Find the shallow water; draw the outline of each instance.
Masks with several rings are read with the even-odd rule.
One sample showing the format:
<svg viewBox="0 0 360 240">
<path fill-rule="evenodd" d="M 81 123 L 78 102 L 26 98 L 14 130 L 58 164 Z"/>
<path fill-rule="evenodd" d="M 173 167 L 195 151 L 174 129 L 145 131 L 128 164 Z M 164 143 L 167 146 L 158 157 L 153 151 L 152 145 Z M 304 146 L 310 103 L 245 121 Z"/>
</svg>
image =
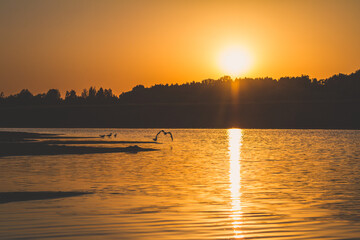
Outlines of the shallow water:
<svg viewBox="0 0 360 240">
<path fill-rule="evenodd" d="M 136 154 L 118 153 L 75 155 L 8 157 L 0 158 L 0 192 L 29 191 L 89 191 L 95 193 L 74 197 L 17 202 L 0 204 L 0 239 L 40 239 L 44 238 L 73 239 L 360 239 L 360 131 L 320 130 L 303 130 L 178 129 L 171 130 L 174 136 L 173 142 L 166 136 L 159 137 L 160 144 L 150 146 L 160 150 L 153 152 L 141 152 Z M 71 136 L 97 136 L 104 133 L 118 132 L 117 140 L 152 140 L 158 129 L 10 129 L 12 130 L 48 133 L 61 133 Z"/>
</svg>

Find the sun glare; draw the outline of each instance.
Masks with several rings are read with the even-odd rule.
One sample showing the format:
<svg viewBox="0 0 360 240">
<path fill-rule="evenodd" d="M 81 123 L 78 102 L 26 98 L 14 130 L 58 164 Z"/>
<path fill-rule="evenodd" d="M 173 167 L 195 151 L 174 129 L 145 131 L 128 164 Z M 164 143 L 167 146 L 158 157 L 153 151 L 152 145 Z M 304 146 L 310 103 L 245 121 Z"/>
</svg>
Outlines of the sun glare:
<svg viewBox="0 0 360 240">
<path fill-rule="evenodd" d="M 233 238 L 237 239 L 238 238 L 243 238 L 243 233 L 242 229 L 243 221 L 242 223 L 243 215 L 241 199 L 241 158 L 242 136 L 242 129 L 229 129 L 228 132 L 229 142 L 230 172 L 229 170 L 231 200 L 232 210 L 231 214 L 233 221 L 233 226 L 234 234 Z"/>
<path fill-rule="evenodd" d="M 239 47 L 229 47 L 222 52 L 219 59 L 220 66 L 225 75 L 229 75 L 233 77 L 237 77 L 241 74 L 243 74 L 247 72 L 250 68 L 252 64 L 252 60 L 251 56 L 248 51 Z"/>
</svg>

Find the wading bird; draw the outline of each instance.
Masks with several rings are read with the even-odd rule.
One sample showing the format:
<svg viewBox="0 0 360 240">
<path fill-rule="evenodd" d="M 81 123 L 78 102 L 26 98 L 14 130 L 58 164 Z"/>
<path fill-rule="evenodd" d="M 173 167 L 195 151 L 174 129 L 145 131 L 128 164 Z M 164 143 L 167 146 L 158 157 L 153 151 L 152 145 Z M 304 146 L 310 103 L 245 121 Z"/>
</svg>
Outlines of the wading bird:
<svg viewBox="0 0 360 240">
<path fill-rule="evenodd" d="M 112 133 L 111 133 L 107 135 L 106 136 L 110 138 L 112 135 Z"/>
<path fill-rule="evenodd" d="M 99 137 L 104 138 L 106 136 L 104 135 L 99 135 Z"/>
<path fill-rule="evenodd" d="M 117 133 L 115 133 L 113 135 L 115 139 L 117 137 Z"/>
<path fill-rule="evenodd" d="M 162 131 L 159 131 L 153 140 L 156 141 L 157 141 L 157 138 L 160 133 L 164 133 L 164 135 L 165 135 L 169 134 L 171 138 L 172 142 L 173 140 L 173 136 L 171 132 L 165 132 L 164 130 L 160 130 Z"/>
</svg>

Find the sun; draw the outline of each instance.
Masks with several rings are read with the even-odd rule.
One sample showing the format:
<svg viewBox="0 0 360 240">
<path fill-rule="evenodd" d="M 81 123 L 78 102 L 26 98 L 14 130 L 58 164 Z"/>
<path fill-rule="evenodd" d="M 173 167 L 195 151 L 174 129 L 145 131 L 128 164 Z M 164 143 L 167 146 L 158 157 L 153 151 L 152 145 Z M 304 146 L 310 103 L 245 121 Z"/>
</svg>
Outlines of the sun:
<svg viewBox="0 0 360 240">
<path fill-rule="evenodd" d="M 247 72 L 250 68 L 252 64 L 252 58 L 249 52 L 244 49 L 240 47 L 234 46 L 236 47 L 229 47 L 222 51 L 219 58 L 219 64 L 224 74 L 229 75 L 233 77 L 236 77 Z"/>
</svg>

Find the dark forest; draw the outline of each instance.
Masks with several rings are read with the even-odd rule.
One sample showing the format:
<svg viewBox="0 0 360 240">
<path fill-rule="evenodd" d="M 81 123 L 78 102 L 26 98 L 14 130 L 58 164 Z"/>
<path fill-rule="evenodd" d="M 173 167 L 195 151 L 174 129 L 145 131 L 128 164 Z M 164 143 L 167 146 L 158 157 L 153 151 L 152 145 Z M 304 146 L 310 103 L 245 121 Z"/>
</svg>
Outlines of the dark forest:
<svg viewBox="0 0 360 240">
<path fill-rule="evenodd" d="M 292 128 L 329 129 L 360 129 L 360 69 L 354 73 L 348 75 L 338 74 L 323 80 L 311 79 L 305 75 L 298 77 L 284 77 L 279 79 L 267 78 L 242 78 L 233 80 L 226 76 L 216 80 L 208 79 L 201 82 L 194 82 L 182 84 L 164 85 L 159 84 L 148 88 L 141 85 L 136 86 L 130 91 L 124 92 L 117 96 L 109 89 L 91 87 L 78 94 L 73 90 L 67 91 L 63 99 L 58 89 L 51 89 L 46 93 L 34 95 L 26 88 L 17 94 L 5 96 L 2 92 L 0 98 L 0 127 L 81 127 L 170 128 L 227 128 L 231 127 L 250 128 Z"/>
<path fill-rule="evenodd" d="M 298 77 L 283 77 L 279 79 L 267 78 L 241 78 L 233 80 L 229 77 L 225 76 L 217 80 L 209 79 L 198 82 L 190 82 L 192 83 L 165 85 L 159 84 L 147 88 L 142 85 L 138 85 L 128 92 L 124 92 L 118 96 L 114 95 L 111 89 L 107 89 L 91 87 L 82 91 L 80 95 L 73 90 L 67 91 L 62 99 L 59 89 L 51 89 L 46 93 L 34 95 L 27 89 L 23 89 L 19 93 L 5 97 L 3 92 L 0 95 L 0 102 L 3 104 L 23 104 L 28 105 L 51 104 L 140 104 L 173 103 L 177 104 L 188 103 L 196 104 L 197 103 L 232 103 L 255 102 L 288 102 L 319 101 L 356 101 L 360 100 L 360 69 L 354 73 L 348 75 L 342 74 L 338 74 L 323 80 L 311 79 L 306 75 Z"/>
</svg>

